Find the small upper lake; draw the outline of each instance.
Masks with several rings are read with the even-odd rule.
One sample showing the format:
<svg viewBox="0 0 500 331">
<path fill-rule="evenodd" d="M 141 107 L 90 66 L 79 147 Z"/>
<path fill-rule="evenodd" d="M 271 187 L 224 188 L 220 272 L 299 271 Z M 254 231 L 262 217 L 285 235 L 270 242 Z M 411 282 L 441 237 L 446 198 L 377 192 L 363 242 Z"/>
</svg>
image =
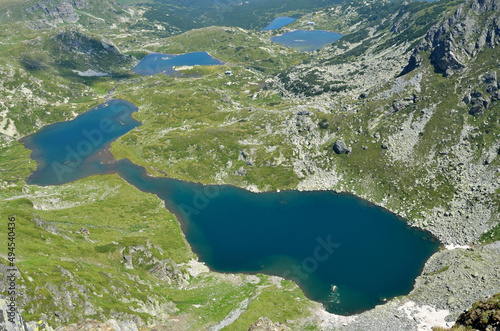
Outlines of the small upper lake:
<svg viewBox="0 0 500 331">
<path fill-rule="evenodd" d="M 134 67 L 131 69 L 136 73 L 142 75 L 154 75 L 160 73 L 171 74 L 175 73 L 174 66 L 188 66 L 201 65 L 205 66 L 214 65 L 219 65 L 224 64 L 224 62 L 213 57 L 205 51 L 202 52 L 194 52 L 177 55 L 158 53 L 153 53 L 146 56 Z"/>
<path fill-rule="evenodd" d="M 313 51 L 319 49 L 340 39 L 344 36 L 343 35 L 335 32 L 320 30 L 309 31 L 301 30 L 296 30 L 296 31 L 285 33 L 280 36 L 275 36 L 270 39 L 274 42 L 279 43 L 289 47 L 295 48 L 301 51 Z"/>
<path fill-rule="evenodd" d="M 390 298 L 409 293 L 426 260 L 439 248 L 439 244 L 428 232 L 408 227 L 404 221 L 388 211 L 353 196 L 326 191 L 314 192 L 287 191 L 283 192 L 255 193 L 231 186 L 204 185 L 167 178 L 157 178 L 148 175 L 144 168 L 125 160 L 102 159 L 107 154 L 102 151 L 112 140 L 139 125 L 131 116 L 137 108 L 125 100 L 115 100 L 94 108 L 71 121 L 58 123 L 46 127 L 20 141 L 33 151 L 32 155 L 40 164 L 27 183 L 39 185 L 58 185 L 90 175 L 116 173 L 139 190 L 155 194 L 165 201 L 166 207 L 176 215 L 193 250 L 212 270 L 223 272 L 262 273 L 280 276 L 295 281 L 309 298 L 322 303 L 329 312 L 347 315 L 370 309 Z"/>
<path fill-rule="evenodd" d="M 269 25 L 262 29 L 262 31 L 265 31 L 278 29 L 292 23 L 296 20 L 298 20 L 296 18 L 286 17 L 277 17 L 279 18 L 275 18 Z"/>
</svg>

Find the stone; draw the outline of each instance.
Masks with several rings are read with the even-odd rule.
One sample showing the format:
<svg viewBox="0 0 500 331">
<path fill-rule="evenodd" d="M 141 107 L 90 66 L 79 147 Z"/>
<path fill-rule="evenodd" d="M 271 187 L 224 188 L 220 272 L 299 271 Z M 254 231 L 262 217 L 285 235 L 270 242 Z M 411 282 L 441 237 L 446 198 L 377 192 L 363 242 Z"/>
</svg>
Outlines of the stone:
<svg viewBox="0 0 500 331">
<path fill-rule="evenodd" d="M 472 95 L 468 94 L 467 95 L 466 94 L 462 100 L 466 105 L 469 105 L 471 102 L 471 96 Z"/>
<path fill-rule="evenodd" d="M 383 142 L 381 145 L 381 148 L 384 149 L 388 149 L 388 145 L 387 142 Z"/>
<path fill-rule="evenodd" d="M 242 167 L 240 167 L 236 172 L 235 170 L 234 175 L 241 176 L 245 176 L 247 173 L 247 171 Z"/>
<path fill-rule="evenodd" d="M 496 91 L 498 92 L 496 92 L 491 96 L 491 100 L 492 102 L 496 102 L 496 101 L 500 100 L 500 92 Z"/>
<path fill-rule="evenodd" d="M 252 160 L 251 160 L 249 156 L 246 152 L 242 150 L 239 155 L 238 159 L 244 161 L 247 165 L 252 166 L 254 166 L 254 164 Z"/>
<path fill-rule="evenodd" d="M 478 91 L 475 91 L 471 93 L 471 98 L 478 98 L 482 97 L 482 93 Z"/>
<path fill-rule="evenodd" d="M 325 119 L 321 120 L 319 123 L 319 127 L 322 129 L 327 129 L 329 126 L 329 124 L 327 120 Z"/>
<path fill-rule="evenodd" d="M 493 153 L 490 153 L 486 158 L 484 163 L 487 165 L 492 163 L 496 157 L 497 154 Z"/>
<path fill-rule="evenodd" d="M 480 116 L 484 114 L 484 106 L 482 102 L 475 102 L 469 110 L 469 114 L 472 115 L 476 116 Z"/>
<path fill-rule="evenodd" d="M 83 234 L 88 236 L 89 234 L 90 236 L 90 231 L 85 227 L 81 227 L 79 231 Z"/>
<path fill-rule="evenodd" d="M 337 140 L 334 145 L 333 148 L 334 152 L 338 154 L 348 154 L 350 151 L 346 146 L 344 142 L 339 140 Z"/>
<path fill-rule="evenodd" d="M 125 261 L 125 267 L 128 269 L 132 269 L 134 268 L 132 262 L 132 256 L 130 255 L 124 255 L 123 257 Z"/>
<path fill-rule="evenodd" d="M 491 93 L 492 93 L 498 90 L 498 88 L 496 84 L 492 85 L 488 85 L 486 89 L 486 92 Z"/>
<path fill-rule="evenodd" d="M 170 283 L 172 282 L 179 282 L 182 278 L 182 273 L 177 264 L 173 261 L 169 259 L 165 259 L 160 261 L 149 270 L 153 275 L 162 280 L 166 281 Z"/>
<path fill-rule="evenodd" d="M 497 83 L 497 75 L 496 71 L 492 71 L 485 75 L 483 81 L 488 85 L 492 85 L 492 84 L 496 85 Z"/>
</svg>

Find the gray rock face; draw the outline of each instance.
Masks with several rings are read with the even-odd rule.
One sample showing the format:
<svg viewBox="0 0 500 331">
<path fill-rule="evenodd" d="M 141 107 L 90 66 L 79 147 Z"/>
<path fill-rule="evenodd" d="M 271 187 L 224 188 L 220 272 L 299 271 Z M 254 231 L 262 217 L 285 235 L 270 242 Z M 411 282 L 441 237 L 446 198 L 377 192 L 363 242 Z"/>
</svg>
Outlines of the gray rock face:
<svg viewBox="0 0 500 331">
<path fill-rule="evenodd" d="M 478 116 L 483 115 L 484 111 L 484 107 L 485 109 L 483 102 L 480 100 L 478 100 L 472 104 L 472 106 L 469 110 L 469 114 L 476 116 Z"/>
<path fill-rule="evenodd" d="M 26 9 L 27 13 L 31 14 L 40 15 L 43 17 L 42 21 L 43 25 L 51 25 L 51 22 L 60 23 L 75 23 L 79 21 L 79 16 L 75 9 L 81 9 L 85 8 L 89 4 L 84 0 L 63 1 L 49 0 L 42 0 L 30 6 Z"/>
<path fill-rule="evenodd" d="M 489 103 L 485 98 L 481 97 L 477 98 L 474 98 L 471 100 L 472 106 L 469 110 L 469 113 L 472 115 L 480 116 L 481 115 L 484 113 L 484 109 L 486 109 Z"/>
<path fill-rule="evenodd" d="M 3 331 L 54 331 L 45 321 L 33 322 L 27 323 L 23 316 L 16 310 L 13 311 L 9 305 L 9 300 L 1 295 L 0 298 L 0 330 Z M 13 324 L 10 319 L 13 319 Z"/>
<path fill-rule="evenodd" d="M 166 281 L 170 283 L 173 282 L 178 282 L 182 278 L 182 274 L 177 264 L 169 259 L 165 259 L 160 261 L 153 267 L 150 270 L 151 273 L 160 279 Z"/>
<path fill-rule="evenodd" d="M 338 154 L 348 154 L 350 151 L 350 149 L 346 147 L 345 143 L 343 141 L 337 140 L 334 145 L 333 148 L 334 152 Z"/>
<path fill-rule="evenodd" d="M 247 173 L 246 169 L 245 169 L 242 167 L 241 167 L 233 173 L 235 174 L 233 175 L 241 176 L 245 176 Z"/>
<path fill-rule="evenodd" d="M 491 100 L 492 102 L 496 102 L 496 101 L 500 100 L 500 92 L 496 91 L 498 92 L 496 92 L 491 96 Z"/>
<path fill-rule="evenodd" d="M 394 100 L 392 104 L 392 106 L 389 112 L 392 113 L 400 111 L 406 108 L 419 100 L 417 96 L 413 96 L 411 97 L 405 98 L 401 100 Z"/>
<path fill-rule="evenodd" d="M 247 151 L 242 150 L 239 155 L 238 158 L 238 160 L 240 160 L 244 161 L 247 165 L 252 166 L 254 166 L 254 162 L 253 161 L 249 155 Z"/>
<path fill-rule="evenodd" d="M 469 114 L 476 116 L 480 116 L 483 115 L 484 111 L 488 106 L 490 104 L 490 100 L 484 97 L 482 93 L 477 91 L 473 91 L 470 95 L 466 95 L 463 99 L 462 101 L 466 104 L 472 106 L 469 110 Z M 494 99 L 492 96 L 492 101 L 494 101 Z"/>
<path fill-rule="evenodd" d="M 401 76 L 419 67 L 423 60 L 420 54 L 423 51 L 430 51 L 430 58 L 432 63 L 436 69 L 442 72 L 447 76 L 453 75 L 454 73 L 463 69 L 467 60 L 474 56 L 482 49 L 486 47 L 492 48 L 500 43 L 500 23 L 497 17 L 498 11 L 500 7 L 498 0 L 473 0 L 466 2 L 457 8 L 454 14 L 440 24 L 431 28 L 427 33 L 425 37 L 414 50 L 406 66 L 401 73 Z M 485 22 L 477 17 L 486 18 Z"/>
<path fill-rule="evenodd" d="M 16 310 L 12 311 L 9 306 L 9 299 L 0 298 L 0 330 L 5 331 L 26 331 L 28 330 L 26 322 L 22 316 Z M 14 322 L 9 321 L 9 318 L 13 318 Z"/>
<path fill-rule="evenodd" d="M 491 164 L 495 159 L 497 156 L 497 154 L 493 153 L 489 153 L 491 154 L 488 154 L 484 162 L 487 166 L 487 164 Z"/>
<path fill-rule="evenodd" d="M 42 228 L 47 231 L 53 234 L 57 234 L 59 232 L 59 228 L 49 222 L 47 222 L 38 216 L 36 216 L 32 219 L 36 224 L 37 226 Z"/>
<path fill-rule="evenodd" d="M 483 78 L 484 83 L 487 85 L 486 90 L 486 92 L 491 93 L 492 93 L 498 90 L 497 74 L 496 71 L 493 71 L 489 73 Z"/>
</svg>

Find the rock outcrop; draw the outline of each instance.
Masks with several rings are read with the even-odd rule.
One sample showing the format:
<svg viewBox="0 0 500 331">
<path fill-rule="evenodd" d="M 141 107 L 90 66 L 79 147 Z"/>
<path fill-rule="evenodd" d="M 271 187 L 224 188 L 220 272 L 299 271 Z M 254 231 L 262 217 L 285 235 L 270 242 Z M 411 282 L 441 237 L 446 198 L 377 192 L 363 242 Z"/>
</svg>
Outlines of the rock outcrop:
<svg viewBox="0 0 500 331">
<path fill-rule="evenodd" d="M 89 4 L 84 0 L 60 1 L 51 0 L 37 1 L 35 4 L 26 7 L 26 12 L 31 15 L 39 17 L 38 28 L 50 26 L 54 24 L 65 23 L 77 23 L 80 17 L 76 10 L 86 8 Z"/>
<path fill-rule="evenodd" d="M 442 72 L 447 76 L 453 75 L 456 72 L 465 68 L 467 61 L 474 57 L 478 52 L 486 47 L 492 48 L 500 43 L 500 0 L 472 0 L 460 5 L 454 13 L 440 24 L 433 27 L 429 30 L 423 40 L 417 45 L 401 75 L 408 73 L 419 67 L 423 60 L 421 52 L 430 52 L 430 59 L 436 70 Z"/>
<path fill-rule="evenodd" d="M 152 274 L 159 279 L 170 284 L 176 283 L 174 284 L 184 283 L 185 279 L 189 277 L 187 274 L 183 273 L 177 264 L 169 258 L 163 259 L 157 259 L 150 250 L 149 248 L 142 245 L 138 245 L 132 246 L 122 252 L 123 259 L 126 269 L 145 268 Z"/>
<path fill-rule="evenodd" d="M 290 329 L 286 324 L 278 322 L 277 323 L 273 323 L 269 318 L 265 317 L 260 317 L 258 320 L 249 327 L 248 331 L 286 331 L 290 330 Z"/>
<path fill-rule="evenodd" d="M 500 330 L 500 293 L 486 300 L 475 303 L 472 308 L 465 312 L 460 315 L 456 322 L 456 326 L 463 326 L 467 328 L 467 329 L 471 328 L 479 330 Z"/>
<path fill-rule="evenodd" d="M 181 281 L 183 276 L 181 271 L 178 266 L 175 262 L 169 259 L 165 259 L 157 262 L 149 271 L 158 278 L 169 283 L 173 282 L 177 283 Z"/>
<path fill-rule="evenodd" d="M 9 305 L 9 300 L 5 298 L 0 296 L 0 330 L 3 331 L 53 331 L 53 330 L 47 323 L 43 321 L 35 322 L 31 322 L 27 323 L 24 317 L 18 312 L 16 308 Z"/>
</svg>

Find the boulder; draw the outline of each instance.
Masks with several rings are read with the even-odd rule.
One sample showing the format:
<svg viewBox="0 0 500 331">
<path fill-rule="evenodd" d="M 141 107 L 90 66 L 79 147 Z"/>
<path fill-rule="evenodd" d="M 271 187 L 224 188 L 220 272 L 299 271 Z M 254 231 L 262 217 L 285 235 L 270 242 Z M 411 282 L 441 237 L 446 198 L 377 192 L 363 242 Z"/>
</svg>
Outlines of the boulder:
<svg viewBox="0 0 500 331">
<path fill-rule="evenodd" d="M 333 148 L 334 152 L 337 154 L 348 154 L 350 151 L 350 149 L 346 147 L 345 143 L 343 141 L 337 140 L 334 145 Z"/>
<path fill-rule="evenodd" d="M 469 114 L 476 116 L 480 116 L 484 114 L 484 107 L 482 103 L 474 103 L 470 109 L 469 110 Z"/>
<path fill-rule="evenodd" d="M 125 267 L 128 269 L 132 269 L 134 268 L 132 262 L 132 256 L 130 255 L 124 255 L 123 258 L 125 262 Z"/>
<path fill-rule="evenodd" d="M 496 157 L 498 155 L 495 153 L 489 153 L 484 162 L 487 165 L 492 163 Z"/>
<path fill-rule="evenodd" d="M 484 114 L 484 109 L 486 109 L 489 103 L 487 100 L 482 97 L 478 97 L 480 98 L 474 98 L 471 100 L 472 104 L 472 106 L 469 110 L 469 114 L 476 116 L 480 116 Z"/>
<path fill-rule="evenodd" d="M 471 95 L 469 94 L 467 94 L 463 97 L 462 101 L 467 105 L 469 105 L 471 102 Z"/>
<path fill-rule="evenodd" d="M 491 97 L 491 101 L 493 102 L 497 102 L 496 101 L 500 100 L 500 92 L 499 91 L 495 92 Z"/>
<path fill-rule="evenodd" d="M 471 98 L 475 99 L 478 98 L 482 97 L 482 93 L 478 91 L 475 91 L 471 93 Z"/>
<path fill-rule="evenodd" d="M 398 100 L 394 100 L 392 106 L 392 112 L 397 112 L 406 108 L 407 104 L 408 103 Z"/>
<path fill-rule="evenodd" d="M 173 261 L 169 259 L 163 259 L 165 260 L 158 261 L 149 271 L 155 276 L 160 279 L 169 283 L 175 282 L 179 282 L 182 278 L 182 273 L 177 264 Z"/>
<path fill-rule="evenodd" d="M 82 227 L 81 229 L 80 227 L 80 232 L 83 234 L 88 236 L 89 234 L 90 236 L 90 232 L 86 227 Z"/>
<path fill-rule="evenodd" d="M 497 79 L 497 75 L 496 71 L 492 71 L 487 74 L 486 74 L 484 78 L 484 82 L 487 84 L 490 84 L 495 83 L 496 85 Z"/>
<path fill-rule="evenodd" d="M 245 176 L 247 173 L 247 171 L 242 167 L 240 167 L 236 172 L 235 170 L 234 175 L 241 176 Z"/>
</svg>

